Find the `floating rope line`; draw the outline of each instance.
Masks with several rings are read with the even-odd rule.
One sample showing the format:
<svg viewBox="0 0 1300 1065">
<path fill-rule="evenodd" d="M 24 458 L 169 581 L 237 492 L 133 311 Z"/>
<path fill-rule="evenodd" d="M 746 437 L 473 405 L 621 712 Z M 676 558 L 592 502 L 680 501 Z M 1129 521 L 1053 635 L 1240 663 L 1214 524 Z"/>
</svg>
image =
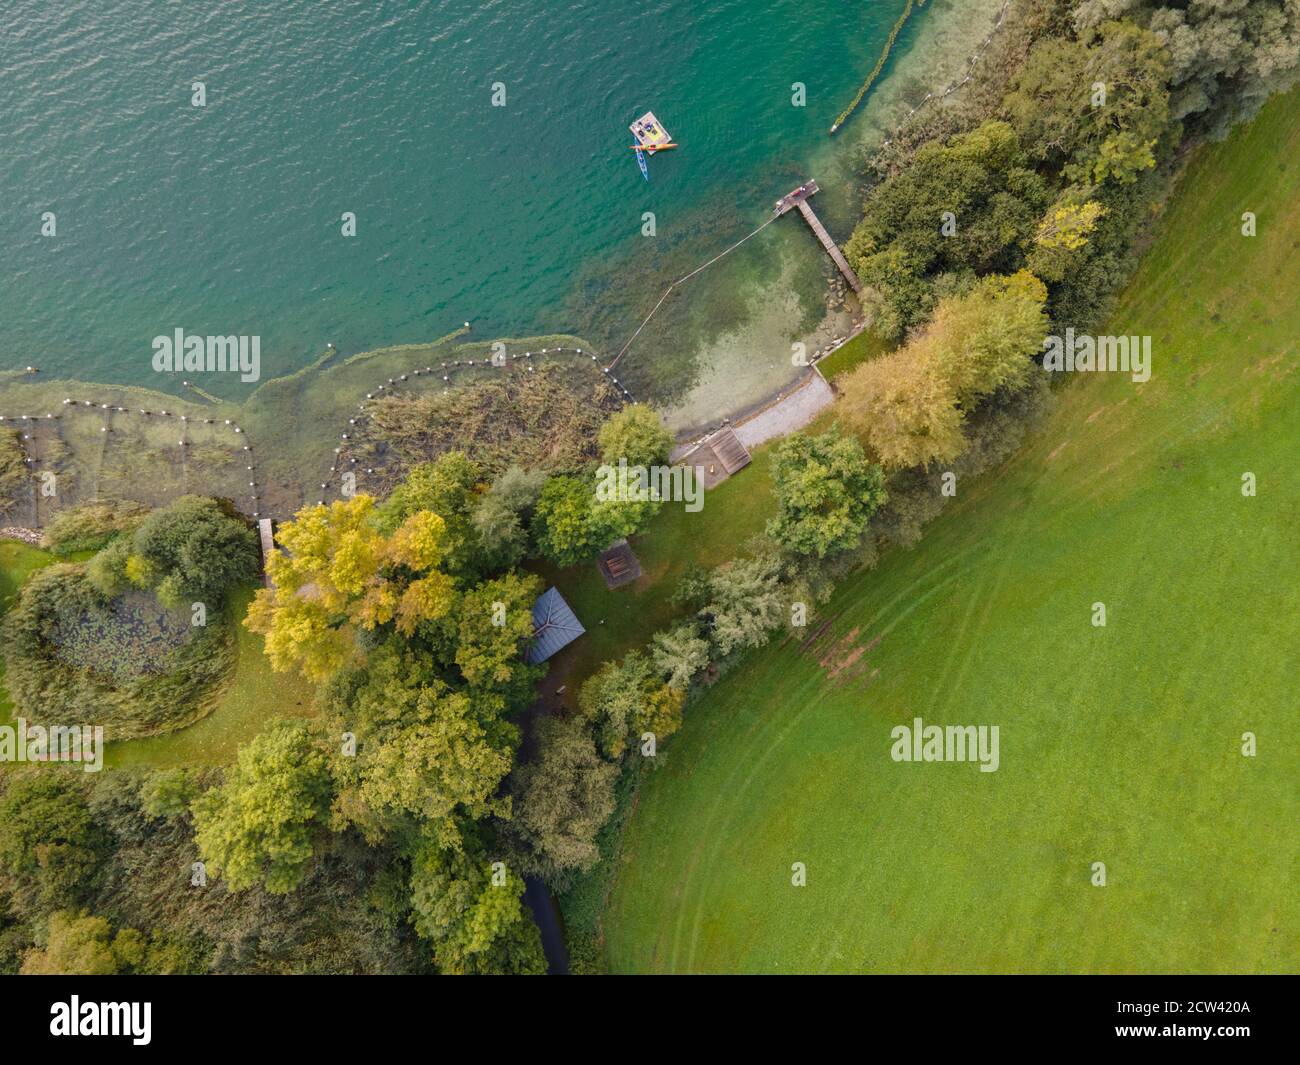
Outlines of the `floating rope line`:
<svg viewBox="0 0 1300 1065">
<path fill-rule="evenodd" d="M 893 27 L 876 65 L 849 105 L 838 117 L 830 128 L 828 134 L 833 136 L 857 108 L 883 69 L 898 35 L 914 9 L 914 0 L 908 0 L 905 9 Z M 926 0 L 916 0 L 916 8 L 922 7 Z"/>
<path fill-rule="evenodd" d="M 1004 0 L 992 30 L 981 45 L 968 59 L 967 66 L 973 68 L 979 61 L 990 46 L 995 36 L 1002 25 L 1011 0 Z M 892 137 L 896 137 L 911 118 L 934 97 L 934 92 L 929 92 L 916 106 L 911 108 L 903 120 L 894 130 L 890 138 L 884 139 L 881 143 L 882 148 L 890 144 Z M 948 86 L 939 96 L 946 98 L 972 80 L 972 74 L 968 72 L 965 76 Z M 878 161 L 880 157 L 879 151 L 873 163 Z"/>
<path fill-rule="evenodd" d="M 774 215 L 753 231 L 699 267 L 670 284 L 658 302 L 606 369 L 606 372 L 612 371 L 645 327 L 654 316 L 674 289 L 695 276 L 743 244 L 776 220 L 780 216 Z"/>
</svg>

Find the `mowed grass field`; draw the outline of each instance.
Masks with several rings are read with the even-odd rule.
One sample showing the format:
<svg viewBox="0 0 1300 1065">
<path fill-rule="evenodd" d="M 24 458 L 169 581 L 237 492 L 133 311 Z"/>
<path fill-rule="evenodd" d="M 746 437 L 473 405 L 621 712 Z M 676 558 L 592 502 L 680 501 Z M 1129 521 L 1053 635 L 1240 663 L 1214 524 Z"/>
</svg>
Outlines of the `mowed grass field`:
<svg viewBox="0 0 1300 1065">
<path fill-rule="evenodd" d="M 1299 728 L 1300 402 L 1296 365 L 1300 333 L 1300 94 L 1290 94 L 1225 143 L 1200 150 L 1155 230 L 1155 241 L 1111 321 L 1110 332 L 1153 336 L 1153 378 L 1143 386 L 1111 373 L 1072 380 L 1043 428 L 1006 467 L 968 486 L 913 552 L 891 552 L 876 570 L 845 583 L 827 609 L 831 629 L 809 649 L 792 640 L 758 655 L 701 699 L 640 793 L 603 923 L 607 958 L 614 972 L 1274 972 L 1300 969 L 1300 732 Z M 932 724 L 1000 726 L 1000 769 L 983 774 L 975 764 L 892 762 L 890 729 L 917 716 Z M 1258 236 L 1241 236 L 1242 212 L 1257 213 Z M 807 887 L 791 886 L 793 862 L 806 863 Z M 1257 756 L 1242 756 L 1243 732 L 1256 734 Z M 1093 886 L 1093 862 L 1105 862 L 1107 885 Z M 1256 476 L 1257 496 L 1242 496 L 1244 472 Z M 1096 602 L 1107 606 L 1106 627 L 1091 624 Z"/>
</svg>

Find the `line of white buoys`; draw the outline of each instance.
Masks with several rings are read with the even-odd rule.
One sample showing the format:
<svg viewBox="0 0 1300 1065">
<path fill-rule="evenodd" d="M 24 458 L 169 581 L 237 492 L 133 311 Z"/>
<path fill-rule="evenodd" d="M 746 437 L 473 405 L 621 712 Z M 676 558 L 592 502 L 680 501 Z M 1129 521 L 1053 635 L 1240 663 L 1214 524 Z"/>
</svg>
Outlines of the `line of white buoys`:
<svg viewBox="0 0 1300 1065">
<path fill-rule="evenodd" d="M 133 409 L 107 403 L 99 403 L 86 399 L 79 400 L 69 397 L 62 401 L 63 406 L 73 409 L 90 408 L 104 413 L 107 420 L 100 428 L 101 433 L 108 434 L 112 433 L 111 416 L 115 414 L 133 415 L 144 417 L 174 417 L 186 425 L 193 421 L 208 425 L 218 424 L 214 418 L 192 418 L 187 415 L 180 415 L 165 409 L 154 410 L 142 408 Z M 52 412 L 42 415 L 0 415 L 0 423 L 57 420 L 60 416 Z M 244 430 L 230 419 L 224 419 L 224 424 L 236 434 L 243 434 Z M 252 515 L 255 519 L 261 515 L 257 509 L 259 498 L 254 491 L 250 496 L 253 506 Z M 190 446 L 183 429 L 178 446 L 185 448 Z M 242 445 L 242 451 L 248 453 L 251 462 L 252 445 Z M 30 466 L 34 460 L 25 453 L 24 462 Z M 246 467 L 249 472 L 255 472 L 251 464 Z M 256 488 L 256 481 L 250 481 L 250 487 Z M 22 438 L 26 440 L 31 437 L 24 434 Z"/>
<path fill-rule="evenodd" d="M 998 15 L 992 32 L 987 36 L 982 44 L 968 59 L 967 64 L 969 68 L 975 66 L 989 47 L 1002 24 L 1011 0 L 1004 0 Z M 897 137 L 909 120 L 928 102 L 933 98 L 934 94 L 931 92 L 926 94 L 922 101 L 908 111 L 903 120 L 893 131 L 890 137 L 881 141 L 881 148 L 888 146 L 894 137 Z M 971 80 L 972 75 L 968 72 L 964 77 L 954 82 L 940 94 L 941 98 L 949 96 Z M 880 158 L 878 152 L 875 161 Z"/>
<path fill-rule="evenodd" d="M 384 393 L 393 394 L 395 389 L 410 378 L 440 373 L 445 385 L 443 392 L 450 392 L 451 375 L 458 370 L 476 366 L 504 368 L 509 363 L 505 361 L 497 362 L 492 358 L 449 361 L 441 363 L 437 370 L 432 366 L 413 369 L 380 383 L 365 394 L 365 398 L 358 405 L 359 414 L 348 419 L 348 425 L 355 427 L 365 419 L 367 412 L 367 402 L 382 398 Z M 561 346 L 508 355 L 509 362 L 529 359 L 525 372 L 534 372 L 533 355 L 551 355 L 569 353 L 588 356 L 592 362 L 599 362 L 598 356 L 581 348 L 570 348 Z M 343 450 L 351 439 L 351 432 L 344 432 L 340 435 L 339 446 L 334 448 L 334 456 L 325 481 L 320 483 L 321 491 L 328 489 L 344 460 Z M 634 402 L 633 396 L 623 383 L 606 367 L 601 371 L 618 390 L 626 402 Z M 350 455 L 345 461 L 354 467 L 358 460 Z M 320 498 L 317 505 L 324 505 L 324 498 Z M 373 467 L 364 472 L 373 473 Z"/>
</svg>

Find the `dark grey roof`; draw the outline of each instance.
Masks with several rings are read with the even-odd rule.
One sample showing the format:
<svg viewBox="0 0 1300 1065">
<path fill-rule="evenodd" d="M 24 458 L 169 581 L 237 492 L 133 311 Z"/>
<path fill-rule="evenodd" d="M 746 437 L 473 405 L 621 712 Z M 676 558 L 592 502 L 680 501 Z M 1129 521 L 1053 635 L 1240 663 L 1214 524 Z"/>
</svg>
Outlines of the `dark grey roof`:
<svg viewBox="0 0 1300 1065">
<path fill-rule="evenodd" d="M 585 633 L 585 629 L 555 587 L 550 587 L 535 603 L 532 609 L 535 641 L 527 651 L 527 660 L 531 665 L 545 661 L 569 643 Z"/>
</svg>

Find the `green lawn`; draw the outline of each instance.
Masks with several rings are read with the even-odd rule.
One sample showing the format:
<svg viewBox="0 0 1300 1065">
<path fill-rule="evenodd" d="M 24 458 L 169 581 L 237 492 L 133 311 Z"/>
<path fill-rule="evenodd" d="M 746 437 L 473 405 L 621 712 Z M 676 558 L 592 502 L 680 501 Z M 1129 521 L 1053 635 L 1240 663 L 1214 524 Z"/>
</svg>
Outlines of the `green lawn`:
<svg viewBox="0 0 1300 1065">
<path fill-rule="evenodd" d="M 309 717 L 315 713 L 313 686 L 300 675 L 274 673 L 263 650 L 263 638 L 247 630 L 242 623 L 255 589 L 248 587 L 233 595 L 224 613 L 223 623 L 236 627 L 236 666 L 211 713 L 192 726 L 164 735 L 107 745 L 105 762 L 109 765 L 231 765 L 239 748 L 263 730 L 267 721 L 275 717 Z"/>
<path fill-rule="evenodd" d="M 817 367 L 828 381 L 847 373 L 864 363 L 892 349 L 893 345 L 881 339 L 869 330 L 864 330 L 826 357 L 818 361 Z"/>
<path fill-rule="evenodd" d="M 644 647 L 653 633 L 689 611 L 674 606 L 669 600 L 688 562 L 714 567 L 736 556 L 745 540 L 760 530 L 775 511 L 775 501 L 770 490 L 771 445 L 757 450 L 749 467 L 705 494 L 702 509 L 687 513 L 682 503 L 667 502 L 643 532 L 630 540 L 643 569 L 642 578 L 611 592 L 593 561 L 561 572 L 546 564 L 533 567 L 549 584 L 555 584 L 588 631 L 553 658 L 554 668 L 574 695 L 577 685 L 606 661 L 621 657 L 630 649 Z"/>
<path fill-rule="evenodd" d="M 967 486 L 914 552 L 892 552 L 875 571 L 846 582 L 831 604 L 832 632 L 809 651 L 791 642 L 757 657 L 702 699 L 640 792 L 604 924 L 607 957 L 614 971 L 1121 972 L 1295 971 L 1300 953 L 1300 897 L 1295 890 L 1300 767 L 1296 737 L 1300 497 L 1295 468 L 1300 422 L 1296 369 L 1300 281 L 1300 94 L 1290 94 L 1225 143 L 1200 151 L 1162 220 L 1153 246 L 1113 318 L 1113 333 L 1153 335 L 1154 373 L 1145 386 L 1113 374 L 1072 380 L 1046 426 L 999 472 Z M 930 723 L 999 725 L 1001 769 L 987 774 L 968 764 L 892 762 L 890 728 L 917 715 Z M 1259 236 L 1240 236 L 1240 215 L 1257 212 Z M 791 887 L 791 863 L 807 863 L 807 887 Z M 1091 625 L 1092 604 L 1101 601 L 1110 615 L 1104 629 Z M 1091 863 L 1106 863 L 1108 886 L 1091 886 Z M 1244 731 L 1258 735 L 1258 756 L 1241 755 Z M 1257 475 L 1258 497 L 1241 495 L 1244 471 Z"/>
<path fill-rule="evenodd" d="M 166 735 L 107 745 L 105 761 L 108 765 L 210 765 L 231 763 L 239 747 L 261 731 L 265 721 L 274 716 L 301 717 L 314 715 L 314 687 L 298 675 L 273 674 L 262 648 L 262 638 L 246 630 L 241 623 L 254 590 L 251 586 L 232 596 L 221 622 L 237 627 L 236 668 L 209 715 L 194 725 Z M 48 552 L 13 541 L 0 541 L 0 616 L 6 611 L 24 582 L 36 570 L 60 560 Z M 12 705 L 3 685 L 4 662 L 0 657 L 0 725 L 12 722 Z M 70 555 L 70 561 L 85 561 L 92 552 Z"/>
</svg>

